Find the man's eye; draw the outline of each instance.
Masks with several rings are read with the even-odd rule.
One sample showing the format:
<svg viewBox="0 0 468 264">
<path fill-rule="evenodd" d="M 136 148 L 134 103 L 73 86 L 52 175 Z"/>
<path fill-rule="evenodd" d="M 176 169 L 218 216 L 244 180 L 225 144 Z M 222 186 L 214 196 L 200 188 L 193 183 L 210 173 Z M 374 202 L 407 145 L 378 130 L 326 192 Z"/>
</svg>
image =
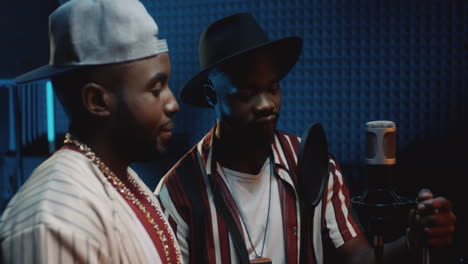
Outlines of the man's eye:
<svg viewBox="0 0 468 264">
<path fill-rule="evenodd" d="M 272 85 L 269 90 L 273 92 L 276 92 L 280 90 L 280 88 L 279 83 L 276 83 L 272 84 Z"/>
<path fill-rule="evenodd" d="M 238 96 L 245 98 L 246 97 L 250 97 L 252 95 L 252 91 L 248 90 L 240 90 L 237 92 Z"/>
<path fill-rule="evenodd" d="M 152 91 L 153 95 L 158 96 L 160 95 L 161 91 L 160 89 L 153 89 Z"/>
<path fill-rule="evenodd" d="M 163 87 L 162 87 L 161 83 L 159 83 L 155 84 L 155 85 L 151 91 L 155 96 L 159 96 L 159 95 L 162 91 Z"/>
</svg>

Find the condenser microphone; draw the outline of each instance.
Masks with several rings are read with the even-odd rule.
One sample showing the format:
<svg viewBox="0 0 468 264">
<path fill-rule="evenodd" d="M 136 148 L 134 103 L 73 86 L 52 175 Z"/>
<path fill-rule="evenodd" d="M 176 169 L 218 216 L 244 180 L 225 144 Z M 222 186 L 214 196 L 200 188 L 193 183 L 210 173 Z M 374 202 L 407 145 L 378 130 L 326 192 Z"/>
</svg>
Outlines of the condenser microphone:
<svg viewBox="0 0 468 264">
<path fill-rule="evenodd" d="M 367 176 L 367 188 L 365 188 L 360 196 L 353 197 L 351 201 L 357 210 L 360 217 L 361 222 L 364 226 L 367 234 L 371 235 L 375 251 L 376 263 L 383 264 L 384 236 L 389 242 L 400 236 L 401 230 L 405 230 L 407 222 L 406 212 L 413 204 L 413 202 L 396 194 L 393 179 L 396 174 L 396 145 L 397 139 L 396 132 L 397 128 L 393 121 L 381 120 L 366 122 L 365 127 L 365 132 L 366 138 L 365 169 Z"/>
<path fill-rule="evenodd" d="M 392 121 L 380 120 L 382 121 L 371 121 L 366 123 L 366 163 L 370 165 L 392 165 L 396 164 L 396 124 Z"/>
<path fill-rule="evenodd" d="M 369 191 L 382 191 L 386 190 L 388 191 L 393 189 L 393 176 L 395 171 L 396 159 L 396 126 L 393 121 L 381 120 L 373 121 L 367 122 L 365 126 L 366 132 L 366 167 L 368 182 L 368 187 Z M 385 200 L 373 202 L 389 202 L 388 198 L 394 199 L 396 197 L 380 197 Z"/>
</svg>

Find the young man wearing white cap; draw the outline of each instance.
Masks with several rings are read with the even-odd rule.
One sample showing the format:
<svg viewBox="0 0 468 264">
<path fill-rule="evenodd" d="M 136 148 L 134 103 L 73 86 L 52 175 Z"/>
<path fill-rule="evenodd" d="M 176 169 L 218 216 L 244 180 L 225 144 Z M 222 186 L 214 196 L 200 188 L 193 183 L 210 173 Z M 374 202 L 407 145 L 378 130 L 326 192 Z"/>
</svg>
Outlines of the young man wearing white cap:
<svg viewBox="0 0 468 264">
<path fill-rule="evenodd" d="M 11 200 L 0 221 L 0 263 L 182 263 L 176 240 L 153 194 L 133 170 L 128 167 L 131 162 L 155 157 L 164 151 L 171 136 L 173 114 L 180 109 L 168 85 L 171 69 L 166 41 L 157 37 L 158 27 L 141 3 L 135 0 L 71 0 L 58 8 L 50 15 L 50 35 L 51 55 L 49 64 L 17 78 L 18 83 L 48 78 L 52 78 L 54 89 L 70 119 L 70 130 L 64 142 L 64 146 L 38 167 Z"/>
<path fill-rule="evenodd" d="M 329 175 L 322 198 L 314 210 L 313 216 L 305 214 L 304 203 L 298 195 L 298 185 L 297 164 L 300 142 L 298 137 L 275 129 L 281 106 L 280 80 L 292 69 L 300 54 L 302 43 L 299 37 L 289 37 L 271 41 L 250 15 L 243 13 L 222 18 L 208 26 L 200 37 L 199 53 L 202 70 L 188 81 L 181 91 L 181 101 L 194 106 L 214 108 L 218 120 L 213 129 L 174 166 L 161 181 L 156 190 L 162 204 L 176 233 L 184 260 L 193 263 L 275 263 L 375 263 L 374 252 L 350 212 L 350 198 L 337 161 L 326 152 L 324 162 L 329 169 Z M 415 263 L 416 242 L 421 242 L 433 247 L 450 244 L 454 228 L 455 217 L 448 200 L 442 197 L 434 198 L 428 190 L 420 193 L 421 202 L 418 206 L 419 218 L 415 218 L 408 237 L 404 237 L 385 247 L 385 263 Z"/>
</svg>

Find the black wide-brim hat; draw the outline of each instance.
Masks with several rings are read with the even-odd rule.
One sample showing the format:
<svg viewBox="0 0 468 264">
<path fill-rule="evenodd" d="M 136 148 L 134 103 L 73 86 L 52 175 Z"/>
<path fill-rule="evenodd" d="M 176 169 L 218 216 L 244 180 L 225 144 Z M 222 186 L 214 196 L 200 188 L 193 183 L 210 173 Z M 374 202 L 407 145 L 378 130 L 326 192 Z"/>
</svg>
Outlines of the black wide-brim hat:
<svg viewBox="0 0 468 264">
<path fill-rule="evenodd" d="M 298 37 L 294 36 L 287 37 L 275 40 L 269 40 L 267 35 L 260 27 L 249 13 L 239 13 L 221 19 L 209 25 L 201 35 L 199 43 L 199 55 L 201 71 L 188 80 L 180 91 L 179 97 L 181 101 L 187 104 L 200 107 L 213 107 L 206 101 L 203 86 L 206 83 L 211 70 L 232 60 L 260 50 L 266 51 L 274 58 L 273 62 L 277 64 L 279 81 L 293 68 L 300 55 L 302 47 L 302 39 Z"/>
</svg>

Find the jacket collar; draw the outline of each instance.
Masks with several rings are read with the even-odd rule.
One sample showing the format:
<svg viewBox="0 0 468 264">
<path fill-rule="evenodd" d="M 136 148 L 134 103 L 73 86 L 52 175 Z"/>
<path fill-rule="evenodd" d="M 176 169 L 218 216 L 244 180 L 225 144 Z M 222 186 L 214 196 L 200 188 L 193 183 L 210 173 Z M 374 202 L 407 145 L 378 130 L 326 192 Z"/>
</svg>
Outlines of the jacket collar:
<svg viewBox="0 0 468 264">
<path fill-rule="evenodd" d="M 282 145 L 279 137 L 283 136 L 279 131 L 275 131 L 274 139 L 271 145 L 273 155 L 275 176 L 276 175 L 281 179 L 285 181 L 293 187 L 295 186 L 291 177 L 292 170 L 290 170 L 288 162 L 286 158 L 285 150 Z M 206 175 L 212 175 L 213 146 L 214 132 L 216 128 L 216 124 L 202 140 L 198 143 L 197 148 L 206 170 Z"/>
</svg>

